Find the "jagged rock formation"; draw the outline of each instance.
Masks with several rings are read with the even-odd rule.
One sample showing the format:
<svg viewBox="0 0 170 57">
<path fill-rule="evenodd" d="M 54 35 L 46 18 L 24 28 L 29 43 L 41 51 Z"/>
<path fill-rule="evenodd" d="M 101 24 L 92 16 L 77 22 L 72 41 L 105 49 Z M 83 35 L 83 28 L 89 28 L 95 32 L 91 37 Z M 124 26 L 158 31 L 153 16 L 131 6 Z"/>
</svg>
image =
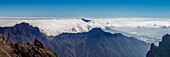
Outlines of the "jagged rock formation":
<svg viewBox="0 0 170 57">
<path fill-rule="evenodd" d="M 162 38 L 162 42 L 159 42 L 159 46 L 155 46 L 154 44 L 151 44 L 150 50 L 148 52 L 146 56 L 147 57 L 170 57 L 170 35 L 168 34 L 164 35 Z"/>
<path fill-rule="evenodd" d="M 57 55 L 52 51 L 45 47 L 44 46 L 40 41 L 36 39 L 33 44 L 28 43 L 24 43 L 20 44 L 15 42 L 9 43 L 6 38 L 1 35 L 0 36 L 0 57 L 57 57 Z"/>
</svg>

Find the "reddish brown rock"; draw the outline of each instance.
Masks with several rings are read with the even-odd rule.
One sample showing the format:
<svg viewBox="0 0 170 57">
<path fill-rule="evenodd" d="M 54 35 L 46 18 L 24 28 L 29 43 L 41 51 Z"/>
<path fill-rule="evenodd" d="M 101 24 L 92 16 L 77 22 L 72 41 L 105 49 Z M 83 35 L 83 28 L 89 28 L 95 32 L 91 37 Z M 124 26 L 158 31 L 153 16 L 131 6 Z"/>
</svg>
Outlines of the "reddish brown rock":
<svg viewBox="0 0 170 57">
<path fill-rule="evenodd" d="M 20 44 L 15 42 L 9 43 L 6 38 L 1 35 L 0 36 L 0 57 L 57 57 L 57 55 L 51 50 L 45 47 L 44 44 L 39 41 L 40 40 L 35 39 L 34 43 L 32 44 L 28 43 L 24 43 Z"/>
</svg>

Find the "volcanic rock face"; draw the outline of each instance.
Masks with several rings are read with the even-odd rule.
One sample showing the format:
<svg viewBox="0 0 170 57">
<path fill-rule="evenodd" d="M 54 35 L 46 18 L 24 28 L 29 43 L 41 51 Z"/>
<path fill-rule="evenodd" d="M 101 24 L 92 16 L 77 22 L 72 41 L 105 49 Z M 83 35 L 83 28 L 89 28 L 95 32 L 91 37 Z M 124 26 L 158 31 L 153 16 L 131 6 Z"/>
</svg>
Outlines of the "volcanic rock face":
<svg viewBox="0 0 170 57">
<path fill-rule="evenodd" d="M 0 40 L 1 38 L 0 43 L 0 57 L 57 57 L 57 56 L 54 52 L 43 46 L 43 44 L 38 40 L 36 40 L 33 44 L 27 43 L 20 44 L 18 43 L 12 42 L 14 43 L 9 43 L 6 39 L 6 38 L 1 35 L 0 36 Z"/>
<path fill-rule="evenodd" d="M 147 57 L 170 57 L 170 35 L 168 34 L 164 35 L 162 38 L 162 42 L 159 42 L 159 46 L 155 46 L 154 44 L 151 44 L 150 50 L 148 52 L 146 56 Z"/>
</svg>

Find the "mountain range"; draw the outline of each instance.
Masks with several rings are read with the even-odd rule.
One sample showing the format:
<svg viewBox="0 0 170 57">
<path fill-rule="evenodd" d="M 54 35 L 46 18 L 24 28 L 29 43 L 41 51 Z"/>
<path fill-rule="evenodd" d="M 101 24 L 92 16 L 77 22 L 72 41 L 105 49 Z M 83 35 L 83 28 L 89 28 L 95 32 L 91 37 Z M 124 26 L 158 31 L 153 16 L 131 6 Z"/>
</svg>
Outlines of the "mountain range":
<svg viewBox="0 0 170 57">
<path fill-rule="evenodd" d="M 17 24 L 11 27 L 0 27 L 0 34 L 2 34 L 9 39 L 9 42 L 13 42 L 24 43 L 26 42 L 33 43 L 35 40 L 36 39 L 40 40 L 43 44 L 55 52 L 60 57 L 145 57 L 146 54 L 149 49 L 150 45 L 149 44 L 139 40 L 133 37 L 129 37 L 125 36 L 120 33 L 116 33 L 112 34 L 108 32 L 103 31 L 101 28 L 95 28 L 87 32 L 75 33 L 63 33 L 56 36 L 48 36 L 40 31 L 38 27 L 32 27 L 34 26 L 27 24 L 29 23 L 22 22 L 24 23 Z"/>
<path fill-rule="evenodd" d="M 120 33 L 118 33 L 112 34 L 108 32 L 104 32 L 102 29 L 98 28 L 94 28 L 88 32 L 78 33 L 64 33 L 59 35 L 54 38 L 56 40 L 52 40 L 52 41 L 57 43 L 58 51 L 59 56 L 68 57 L 144 57 L 149 47 L 149 44 L 146 43 L 135 38 L 131 37 L 129 37 L 125 36 Z M 64 51 L 66 52 L 63 52 Z"/>
</svg>

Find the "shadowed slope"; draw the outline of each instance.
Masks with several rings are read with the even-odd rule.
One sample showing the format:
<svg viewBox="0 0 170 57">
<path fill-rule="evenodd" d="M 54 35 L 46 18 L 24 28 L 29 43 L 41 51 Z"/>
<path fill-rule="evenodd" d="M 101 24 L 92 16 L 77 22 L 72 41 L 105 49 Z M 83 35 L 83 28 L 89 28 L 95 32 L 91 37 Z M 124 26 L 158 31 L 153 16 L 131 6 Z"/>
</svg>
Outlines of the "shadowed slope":
<svg viewBox="0 0 170 57">
<path fill-rule="evenodd" d="M 56 53 L 61 57 L 145 57 L 145 53 L 146 55 L 148 48 L 149 50 L 149 44 L 146 43 L 138 40 L 132 37 L 127 37 L 123 35 L 120 33 L 110 34 L 112 33 L 104 32 L 102 29 L 98 28 L 94 28 L 88 32 L 78 33 L 64 33 L 59 35 L 54 38 L 56 40 L 52 40 L 53 44 L 56 44 L 55 48 L 56 47 L 57 49 L 55 50 L 59 53 Z"/>
<path fill-rule="evenodd" d="M 148 52 L 146 56 L 147 57 L 170 57 L 170 35 L 168 34 L 164 35 L 162 38 L 162 42 L 159 42 L 159 46 L 155 46 L 154 44 L 151 44 L 150 50 Z"/>
</svg>

